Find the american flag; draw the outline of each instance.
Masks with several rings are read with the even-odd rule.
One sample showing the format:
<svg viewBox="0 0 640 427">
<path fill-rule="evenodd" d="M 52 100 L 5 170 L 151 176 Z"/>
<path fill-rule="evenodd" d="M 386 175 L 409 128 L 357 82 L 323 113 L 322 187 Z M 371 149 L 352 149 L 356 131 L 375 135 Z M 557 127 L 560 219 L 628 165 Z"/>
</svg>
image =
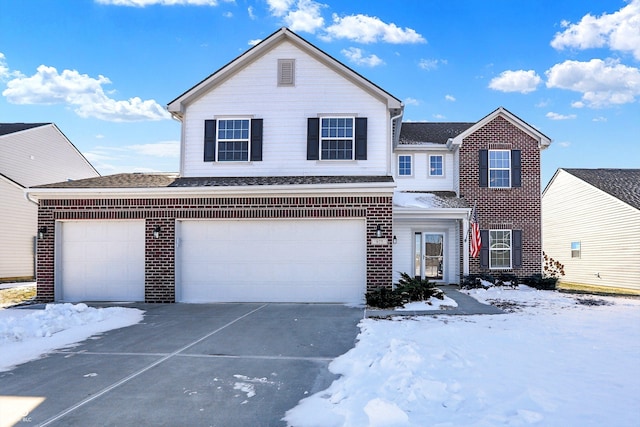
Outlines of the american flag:
<svg viewBox="0 0 640 427">
<path fill-rule="evenodd" d="M 475 203 L 471 213 L 470 224 L 470 233 L 471 237 L 470 254 L 471 257 L 475 258 L 479 256 L 482 245 L 481 241 L 480 230 L 476 206 Z"/>
</svg>

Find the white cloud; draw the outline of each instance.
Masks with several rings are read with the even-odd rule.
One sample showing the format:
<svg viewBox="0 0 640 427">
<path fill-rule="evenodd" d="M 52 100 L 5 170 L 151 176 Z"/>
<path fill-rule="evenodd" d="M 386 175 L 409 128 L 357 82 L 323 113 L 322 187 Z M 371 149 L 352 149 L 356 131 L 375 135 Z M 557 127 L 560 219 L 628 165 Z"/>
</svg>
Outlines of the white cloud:
<svg viewBox="0 0 640 427">
<path fill-rule="evenodd" d="M 404 100 L 404 104 L 407 105 L 412 105 L 416 106 L 420 105 L 420 101 L 414 98 L 409 97 Z"/>
<path fill-rule="evenodd" d="M 418 64 L 419 68 L 423 69 L 428 71 L 436 69 L 441 65 L 445 65 L 447 64 L 447 60 L 435 59 L 420 59 L 419 63 Z"/>
<path fill-rule="evenodd" d="M 20 77 L 21 75 L 22 74 L 18 71 L 11 71 L 6 61 L 5 55 L 1 52 L 0 53 L 0 81 L 5 81 L 11 78 Z"/>
<path fill-rule="evenodd" d="M 223 13 L 223 17 L 227 18 L 231 18 L 233 17 L 233 13 L 229 11 Z"/>
<path fill-rule="evenodd" d="M 541 82 L 541 79 L 534 70 L 515 70 L 517 71 L 508 70 L 503 72 L 498 76 L 492 79 L 489 84 L 489 88 L 504 92 L 517 92 L 525 94 L 535 91 L 537 87 Z"/>
<path fill-rule="evenodd" d="M 216 0 L 94 0 L 100 4 L 119 6 L 138 7 L 143 7 L 156 5 L 165 6 L 185 5 L 202 6 L 217 6 L 219 2 Z M 233 0 L 222 0 L 228 2 Z"/>
<path fill-rule="evenodd" d="M 441 114 L 433 114 L 433 118 L 440 120 L 446 119 L 446 116 L 445 116 Z"/>
<path fill-rule="evenodd" d="M 180 152 L 180 141 L 162 141 L 157 143 L 140 144 L 125 146 L 124 149 L 133 151 L 136 155 L 169 158 L 179 158 Z"/>
<path fill-rule="evenodd" d="M 280 17 L 284 16 L 289 10 L 295 2 L 294 0 L 267 0 L 267 3 L 269 6 L 270 11 L 273 16 Z"/>
<path fill-rule="evenodd" d="M 566 148 L 570 146 L 571 144 L 571 142 L 567 141 L 562 141 L 557 144 L 564 148 Z"/>
<path fill-rule="evenodd" d="M 392 23 L 388 24 L 382 21 L 378 18 L 360 14 L 341 17 L 333 13 L 333 24 L 325 29 L 326 33 L 324 37 L 329 40 L 342 38 L 351 40 L 360 43 L 371 43 L 381 41 L 394 44 L 417 43 L 425 43 L 426 41 L 422 36 L 414 30 L 409 28 L 401 28 Z"/>
<path fill-rule="evenodd" d="M 383 65 L 384 61 L 375 55 L 373 54 L 369 56 L 363 56 L 363 52 L 362 49 L 352 47 L 342 50 L 341 52 L 349 61 L 358 65 L 362 65 L 372 67 Z"/>
<path fill-rule="evenodd" d="M 606 117 L 602 116 L 598 116 L 594 118 L 591 120 L 594 122 L 607 122 L 608 119 Z"/>
<path fill-rule="evenodd" d="M 253 39 L 248 41 L 248 45 L 253 46 L 254 46 L 261 42 L 263 40 L 261 39 Z"/>
<path fill-rule="evenodd" d="M 144 159 L 151 157 L 175 160 L 165 164 L 165 167 L 171 169 L 177 167 L 177 160 L 179 157 L 180 145 L 179 141 L 161 141 L 156 143 L 140 144 L 118 147 L 106 146 L 104 145 L 95 147 L 89 151 L 83 152 L 83 154 L 91 164 L 103 174 L 138 172 L 160 172 L 156 169 L 150 168 L 140 165 L 145 163 Z"/>
<path fill-rule="evenodd" d="M 552 112 L 547 112 L 546 117 L 552 120 L 566 120 L 575 119 L 577 116 L 575 114 L 563 115 L 558 113 Z"/>
<path fill-rule="evenodd" d="M 576 108 L 586 107 L 597 108 L 632 103 L 640 94 L 640 69 L 626 66 L 621 64 L 616 60 L 609 60 L 593 59 L 588 62 L 573 61 L 569 60 L 555 65 L 546 71 L 547 80 L 546 87 L 564 89 L 582 93 L 582 99 L 572 104 Z"/>
<path fill-rule="evenodd" d="M 255 20 L 256 19 L 256 15 L 254 13 L 254 8 L 251 6 L 250 5 L 247 9 L 247 11 L 248 15 L 251 20 Z"/>
<path fill-rule="evenodd" d="M 445 96 L 445 100 L 453 102 L 457 101 L 455 100 L 457 99 L 453 96 L 448 94 L 446 95 Z"/>
<path fill-rule="evenodd" d="M 97 78 L 93 78 L 74 70 L 64 70 L 59 74 L 56 68 L 40 65 L 35 74 L 30 77 L 22 75 L 7 82 L 7 87 L 2 93 L 11 104 L 65 104 L 75 107 L 75 113 L 82 117 L 92 117 L 107 121 L 121 122 L 126 121 L 161 120 L 170 118 L 169 114 L 154 100 L 143 100 L 138 97 L 134 97 L 127 100 L 116 100 L 108 97 L 102 86 L 111 83 L 109 79 L 101 75 Z"/>
<path fill-rule="evenodd" d="M 573 48 L 581 49 L 608 47 L 613 50 L 632 53 L 636 59 L 640 60 L 640 0 L 633 0 L 628 4 L 612 14 L 603 13 L 599 18 L 588 13 L 578 23 L 573 24 L 564 20 L 561 24 L 565 30 L 556 34 L 551 42 L 551 46 L 559 50 L 566 48 Z"/>
<path fill-rule="evenodd" d="M 299 0 L 297 4 L 297 10 L 289 10 L 284 18 L 284 22 L 291 30 L 296 32 L 301 31 L 313 33 L 324 25 L 324 19 L 321 14 L 321 8 L 326 6 L 311 0 Z"/>
</svg>

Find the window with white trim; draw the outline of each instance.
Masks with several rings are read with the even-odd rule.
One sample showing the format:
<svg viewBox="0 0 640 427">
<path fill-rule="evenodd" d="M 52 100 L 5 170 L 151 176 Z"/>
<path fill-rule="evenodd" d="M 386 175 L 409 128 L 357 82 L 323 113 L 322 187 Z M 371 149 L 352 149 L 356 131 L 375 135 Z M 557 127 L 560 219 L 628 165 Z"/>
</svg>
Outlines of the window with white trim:
<svg viewBox="0 0 640 427">
<path fill-rule="evenodd" d="M 398 176 L 412 176 L 412 155 L 398 155 Z"/>
<path fill-rule="evenodd" d="M 511 230 L 489 230 L 489 267 L 492 269 L 511 269 L 512 251 L 512 245 Z"/>
<path fill-rule="evenodd" d="M 354 160 L 354 117 L 322 117 L 320 127 L 320 146 L 321 160 Z"/>
<path fill-rule="evenodd" d="M 489 176 L 489 187 L 494 188 L 508 188 L 512 185 L 510 181 L 511 175 L 511 150 L 488 150 Z"/>
<path fill-rule="evenodd" d="M 217 157 L 218 161 L 249 161 L 250 134 L 250 119 L 217 119 Z"/>
<path fill-rule="evenodd" d="M 581 258 L 581 242 L 577 241 L 578 242 L 571 242 L 571 257 L 574 258 Z"/>
<path fill-rule="evenodd" d="M 440 177 L 444 176 L 444 164 L 442 155 L 429 155 L 429 176 L 435 176 Z"/>
</svg>

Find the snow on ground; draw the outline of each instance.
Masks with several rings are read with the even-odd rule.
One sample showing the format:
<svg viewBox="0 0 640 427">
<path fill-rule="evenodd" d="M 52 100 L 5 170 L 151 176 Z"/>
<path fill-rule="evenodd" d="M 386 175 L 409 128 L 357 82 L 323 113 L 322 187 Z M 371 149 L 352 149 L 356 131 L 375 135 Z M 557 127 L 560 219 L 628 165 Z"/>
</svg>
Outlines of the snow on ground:
<svg viewBox="0 0 640 427">
<path fill-rule="evenodd" d="M 445 310 L 449 308 L 457 307 L 458 305 L 456 301 L 445 295 L 443 299 L 433 298 L 433 297 L 426 301 L 420 301 L 408 303 L 404 304 L 404 306 L 395 308 L 396 311 L 428 311 Z"/>
<path fill-rule="evenodd" d="M 363 319 L 360 324 L 361 331 L 355 348 L 330 363 L 330 370 L 341 376 L 326 390 L 304 399 L 284 417 L 290 426 L 366 426 L 377 427 L 425 426 L 450 427 L 479 426 L 637 426 L 640 419 L 640 299 L 569 295 L 551 291 L 539 291 L 521 285 L 518 289 L 495 288 L 467 291 L 480 301 L 491 301 L 508 311 L 502 315 L 395 317 L 389 320 Z"/>
<path fill-rule="evenodd" d="M 118 307 L 102 308 L 93 308 L 82 304 L 47 304 L 44 310 L 27 308 L 15 309 L 0 309 L 0 372 L 8 370 L 19 364 L 36 359 L 53 350 L 67 347 L 84 340 L 93 335 L 110 330 L 124 327 L 140 322 L 143 317 L 143 311 L 136 309 Z"/>
</svg>

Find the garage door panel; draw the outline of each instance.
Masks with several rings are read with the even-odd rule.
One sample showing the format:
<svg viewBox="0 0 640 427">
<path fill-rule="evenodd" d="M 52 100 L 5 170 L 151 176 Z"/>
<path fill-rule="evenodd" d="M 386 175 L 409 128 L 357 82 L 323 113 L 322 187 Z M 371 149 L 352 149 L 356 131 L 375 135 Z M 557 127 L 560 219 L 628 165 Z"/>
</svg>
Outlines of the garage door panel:
<svg viewBox="0 0 640 427">
<path fill-rule="evenodd" d="M 235 220 L 181 221 L 179 225 L 179 242 L 177 255 L 178 269 L 178 293 L 180 301 L 197 302 L 266 301 L 297 302 L 362 302 L 366 285 L 366 229 L 364 219 L 319 219 L 315 220 Z"/>
<path fill-rule="evenodd" d="M 62 299 L 66 301 L 144 301 L 144 252 L 145 248 L 144 221 L 70 221 L 61 223 L 61 251 L 60 255 Z"/>
</svg>

